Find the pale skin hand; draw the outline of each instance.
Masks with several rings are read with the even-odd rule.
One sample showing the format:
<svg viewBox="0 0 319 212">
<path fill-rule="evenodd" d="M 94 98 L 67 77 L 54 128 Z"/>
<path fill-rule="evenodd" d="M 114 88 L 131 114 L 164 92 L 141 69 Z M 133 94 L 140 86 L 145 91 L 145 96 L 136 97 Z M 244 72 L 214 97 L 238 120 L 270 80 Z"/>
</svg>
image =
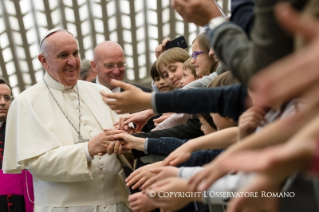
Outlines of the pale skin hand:
<svg viewBox="0 0 319 212">
<path fill-rule="evenodd" d="M 167 165 L 174 166 L 175 166 L 181 163 L 186 161 L 190 158 L 193 151 L 192 145 L 186 145 L 189 141 L 188 142 L 179 147 L 168 155 L 163 161 L 162 165 L 165 166 L 169 166 Z"/>
<path fill-rule="evenodd" d="M 175 166 L 179 164 L 188 160 L 191 156 L 192 152 L 201 150 L 214 149 L 221 149 L 226 148 L 231 145 L 235 143 L 237 139 L 238 129 L 238 127 L 233 127 L 222 130 L 203 136 L 190 140 L 175 150 L 168 156 L 165 158 L 162 165 L 165 166 L 172 165 L 170 166 Z"/>
<path fill-rule="evenodd" d="M 179 168 L 174 167 L 170 166 L 165 166 L 167 167 L 151 168 L 149 171 L 155 174 L 157 174 L 156 175 L 145 182 L 141 187 L 141 189 L 145 189 L 147 188 L 158 181 L 165 179 L 169 177 L 177 177 L 179 169 Z"/>
<path fill-rule="evenodd" d="M 123 148 L 124 149 L 135 149 L 141 151 L 145 150 L 144 149 L 145 138 L 134 137 L 134 136 L 126 134 L 116 134 L 118 135 L 114 135 L 114 138 L 118 140 L 122 140 L 125 141 Z"/>
<path fill-rule="evenodd" d="M 310 120 L 318 114 L 318 108 L 314 106 L 309 106 L 292 116 L 279 120 L 273 123 L 268 126 L 262 131 L 256 134 L 251 135 L 247 137 L 240 142 L 233 145 L 221 154 L 213 161 L 204 167 L 204 169 L 194 175 L 189 181 L 190 186 L 194 191 L 196 190 L 203 191 L 208 189 L 214 182 L 220 178 L 233 170 L 226 166 L 225 165 L 225 161 L 226 161 L 234 155 L 245 151 L 254 150 L 260 150 L 273 145 L 281 144 L 285 142 L 291 138 L 298 130 L 308 124 Z"/>
<path fill-rule="evenodd" d="M 318 130 L 319 118 L 317 114 L 317 117 L 309 123 L 296 135 L 285 144 L 268 148 L 260 151 L 248 151 L 236 154 L 224 161 L 224 166 L 230 169 L 239 170 L 247 172 L 253 171 L 258 173 L 259 178 L 257 178 L 246 186 L 244 191 L 254 191 L 258 192 L 265 191 L 270 188 L 273 188 L 273 191 L 279 191 L 284 181 L 292 174 L 307 169 L 311 163 L 316 150 L 317 140 L 319 134 Z M 231 200 L 228 208 L 229 212 L 242 210 L 243 208 L 254 209 L 258 211 L 266 210 L 277 211 L 277 203 L 276 199 L 269 198 L 257 199 L 252 200 L 248 198 L 237 198 Z M 248 164 L 247 161 L 251 161 Z"/>
<path fill-rule="evenodd" d="M 248 109 L 240 116 L 239 121 L 239 140 L 240 140 L 251 134 L 255 132 L 255 131 L 258 126 L 262 126 L 265 121 L 266 121 L 264 117 L 266 115 L 266 111 L 263 108 L 255 106 L 253 106 Z"/>
<path fill-rule="evenodd" d="M 166 119 L 175 114 L 176 113 L 165 113 L 160 117 L 159 118 L 152 120 L 154 121 L 154 125 L 157 126 L 162 122 L 166 120 Z"/>
<path fill-rule="evenodd" d="M 266 197 L 262 196 L 262 191 L 267 193 L 268 192 L 272 192 L 276 193 L 281 191 L 282 182 L 274 181 L 272 176 L 270 176 L 264 173 L 258 173 L 251 182 L 238 192 L 254 192 L 255 197 L 236 197 L 231 199 L 228 205 L 226 212 L 249 211 L 257 211 L 255 212 L 264 211 L 279 212 L 278 207 L 279 197 Z"/>
<path fill-rule="evenodd" d="M 193 197 L 180 197 L 172 195 L 171 197 L 159 197 L 159 195 L 164 195 L 158 192 L 190 192 L 189 188 L 188 187 L 187 180 L 175 177 L 171 177 L 164 179 L 156 183 L 152 186 L 146 189 L 145 192 L 148 196 L 151 191 L 156 192 L 156 196 L 152 198 L 151 199 L 156 207 L 158 207 L 164 210 L 171 211 L 175 211 L 183 207 L 189 203 L 189 202 L 196 201 L 201 201 L 201 196 L 198 192 L 195 198 L 193 194 Z"/>
<path fill-rule="evenodd" d="M 151 168 L 155 168 L 160 166 L 161 165 L 161 161 L 159 162 L 143 166 L 136 170 L 127 177 L 125 181 L 126 181 L 128 187 L 132 185 L 132 189 L 135 189 L 139 187 L 144 183 L 150 178 L 155 175 L 148 170 Z"/>
<path fill-rule="evenodd" d="M 108 93 L 101 91 L 101 94 L 104 102 L 109 105 L 109 107 L 117 113 L 120 114 L 127 113 L 131 113 L 147 109 L 151 109 L 152 108 L 151 101 L 151 94 L 149 93 L 144 92 L 140 89 L 134 86 L 127 83 L 121 82 L 123 81 L 112 80 L 111 85 L 115 87 L 120 87 L 125 90 L 124 92 L 116 93 Z"/>
<path fill-rule="evenodd" d="M 134 122 L 136 125 L 136 130 L 140 131 L 147 122 L 153 115 L 154 117 L 154 113 L 152 109 L 147 109 L 149 110 L 146 110 L 123 116 L 120 117 L 118 122 L 115 123 L 114 126 L 119 126 L 120 129 L 129 129 L 128 123 Z"/>
<path fill-rule="evenodd" d="M 114 141 L 114 135 L 118 133 L 122 133 L 124 131 L 120 130 L 105 130 L 103 131 L 105 132 L 101 133 L 88 142 L 88 147 L 89 153 L 91 156 L 91 157 L 98 154 L 98 153 L 102 154 L 106 152 L 111 154 L 113 153 L 114 143 L 111 142 Z"/>
<path fill-rule="evenodd" d="M 172 0 L 171 2 L 171 6 L 182 16 L 184 20 L 188 22 L 195 23 L 196 25 L 203 26 L 207 24 L 212 18 L 217 17 L 222 15 L 215 2 L 216 1 L 210 0 Z"/>
<path fill-rule="evenodd" d="M 162 41 L 162 44 L 159 44 L 155 49 L 156 58 L 158 58 L 161 54 L 162 53 L 166 50 L 165 47 L 166 44 L 168 44 L 166 43 L 170 41 L 170 39 L 166 39 Z"/>
<path fill-rule="evenodd" d="M 153 210 L 156 208 L 151 200 L 146 195 L 141 192 L 137 192 L 129 196 L 128 201 L 131 208 L 134 212 L 148 212 Z"/>
<path fill-rule="evenodd" d="M 250 85 L 256 97 L 255 102 L 258 105 L 280 105 L 283 101 L 300 96 L 301 97 L 308 102 L 312 104 L 317 104 L 319 101 L 318 91 L 319 85 L 318 86 L 319 74 L 318 70 L 319 64 L 319 22 L 315 18 L 303 17 L 291 8 L 288 4 L 281 3 L 276 6 L 276 15 L 278 20 L 284 27 L 295 35 L 298 35 L 308 41 L 308 45 L 283 59 L 269 66 L 252 77 Z"/>
</svg>

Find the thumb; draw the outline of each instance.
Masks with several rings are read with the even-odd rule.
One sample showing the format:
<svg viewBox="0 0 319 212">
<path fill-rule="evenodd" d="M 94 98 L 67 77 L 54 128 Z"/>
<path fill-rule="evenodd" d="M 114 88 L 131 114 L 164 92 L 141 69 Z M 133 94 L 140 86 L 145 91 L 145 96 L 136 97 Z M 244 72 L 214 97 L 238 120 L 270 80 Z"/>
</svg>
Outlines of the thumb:
<svg viewBox="0 0 319 212">
<path fill-rule="evenodd" d="M 149 171 L 153 173 L 158 173 L 162 171 L 164 167 L 159 167 L 157 168 L 150 168 Z"/>
<path fill-rule="evenodd" d="M 127 90 L 130 86 L 130 84 L 117 80 L 112 79 L 110 83 L 111 85 L 115 87 L 119 87 L 125 90 Z"/>
</svg>

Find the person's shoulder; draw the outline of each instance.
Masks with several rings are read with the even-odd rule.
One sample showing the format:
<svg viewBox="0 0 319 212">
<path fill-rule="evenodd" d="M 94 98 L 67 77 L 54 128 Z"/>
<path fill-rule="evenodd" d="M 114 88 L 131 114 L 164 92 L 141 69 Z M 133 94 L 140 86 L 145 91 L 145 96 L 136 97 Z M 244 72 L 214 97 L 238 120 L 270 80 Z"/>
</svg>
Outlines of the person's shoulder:
<svg viewBox="0 0 319 212">
<path fill-rule="evenodd" d="M 131 84 L 139 88 L 145 92 L 149 92 L 150 94 L 151 90 L 151 89 L 137 84 L 129 82 L 124 82 L 127 83 Z"/>
<path fill-rule="evenodd" d="M 45 88 L 45 84 L 43 83 L 43 79 L 32 86 L 23 91 L 17 96 L 16 96 L 14 100 L 21 101 L 31 99 L 34 97 L 38 96 L 43 93 L 43 89 Z"/>
<path fill-rule="evenodd" d="M 106 92 L 112 92 L 111 90 L 106 87 L 102 85 L 86 81 L 80 80 L 78 80 L 78 85 L 86 88 L 87 89 L 92 89 L 96 91 L 100 91 L 102 90 Z"/>
</svg>

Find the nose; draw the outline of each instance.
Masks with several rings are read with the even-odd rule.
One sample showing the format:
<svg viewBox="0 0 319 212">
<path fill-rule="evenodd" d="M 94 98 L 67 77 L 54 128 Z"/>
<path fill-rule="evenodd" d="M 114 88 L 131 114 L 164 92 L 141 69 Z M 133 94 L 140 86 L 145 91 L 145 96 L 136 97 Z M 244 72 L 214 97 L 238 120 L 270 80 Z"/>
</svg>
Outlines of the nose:
<svg viewBox="0 0 319 212">
<path fill-rule="evenodd" d="M 175 75 L 173 73 L 169 73 L 169 78 L 172 79 L 173 79 Z"/>
<path fill-rule="evenodd" d="M 202 124 L 201 127 L 202 128 L 200 128 L 202 132 L 204 132 L 204 128 Z"/>
<path fill-rule="evenodd" d="M 190 62 L 192 63 L 190 64 L 195 64 L 195 61 L 192 57 Z"/>
<path fill-rule="evenodd" d="M 77 65 L 76 64 L 76 59 L 72 54 L 68 59 L 67 64 L 73 66 Z"/>
<path fill-rule="evenodd" d="M 4 96 L 0 96 L 0 104 L 3 105 L 7 102 L 5 101 Z"/>
<path fill-rule="evenodd" d="M 118 75 L 120 72 L 120 71 L 117 66 L 115 66 L 112 72 L 113 72 L 113 73 Z"/>
</svg>

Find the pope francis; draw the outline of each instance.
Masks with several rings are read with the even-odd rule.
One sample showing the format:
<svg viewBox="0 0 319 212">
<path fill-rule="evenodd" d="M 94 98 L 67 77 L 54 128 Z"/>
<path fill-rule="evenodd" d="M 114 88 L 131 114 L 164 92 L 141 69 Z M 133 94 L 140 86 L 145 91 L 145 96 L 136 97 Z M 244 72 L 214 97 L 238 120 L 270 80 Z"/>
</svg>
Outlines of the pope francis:
<svg viewBox="0 0 319 212">
<path fill-rule="evenodd" d="M 63 29 L 49 30 L 40 43 L 41 54 L 37 57 L 46 71 L 45 77 L 35 85 L 21 93 L 12 103 L 7 120 L 5 153 L 3 169 L 5 173 L 19 173 L 23 169 L 27 169 L 33 174 L 35 211 L 47 212 L 51 211 L 62 212 L 95 212 L 99 211 L 108 212 L 118 211 L 122 212 L 131 211 L 127 205 L 128 191 L 124 181 L 125 176 L 122 169 L 122 165 L 127 165 L 132 168 L 134 163 L 129 154 L 125 155 L 109 154 L 102 155 L 97 153 L 113 152 L 113 134 L 120 132 L 113 130 L 104 130 L 113 128 L 113 123 L 117 121 L 117 116 L 103 101 L 99 93 L 102 89 L 107 92 L 112 92 L 100 85 L 78 80 L 80 72 L 80 58 L 77 41 L 71 33 Z"/>
</svg>

